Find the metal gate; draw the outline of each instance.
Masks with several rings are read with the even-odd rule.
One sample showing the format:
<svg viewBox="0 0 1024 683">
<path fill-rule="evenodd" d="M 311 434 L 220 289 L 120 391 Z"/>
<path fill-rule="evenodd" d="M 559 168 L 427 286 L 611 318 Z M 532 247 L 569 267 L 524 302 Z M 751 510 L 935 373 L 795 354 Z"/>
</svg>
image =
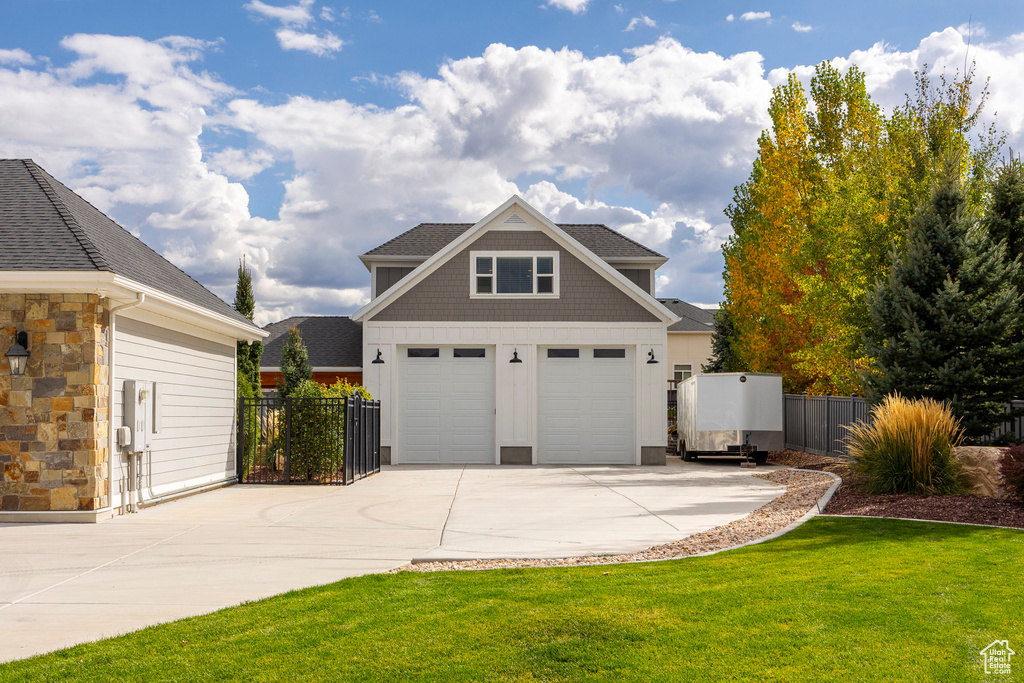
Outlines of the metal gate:
<svg viewBox="0 0 1024 683">
<path fill-rule="evenodd" d="M 380 401 L 364 400 L 359 394 L 346 398 L 239 398 L 236 444 L 237 472 L 239 483 L 318 484 L 349 484 L 380 471 Z"/>
</svg>

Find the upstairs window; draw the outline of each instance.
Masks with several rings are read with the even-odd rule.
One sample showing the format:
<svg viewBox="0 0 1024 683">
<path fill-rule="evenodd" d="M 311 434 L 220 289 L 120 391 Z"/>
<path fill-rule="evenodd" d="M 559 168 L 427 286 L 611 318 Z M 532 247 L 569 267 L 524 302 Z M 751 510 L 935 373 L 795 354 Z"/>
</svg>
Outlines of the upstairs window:
<svg viewBox="0 0 1024 683">
<path fill-rule="evenodd" d="M 541 297 L 554 298 L 558 296 L 558 252 L 521 253 L 503 252 L 494 253 L 473 252 L 470 258 L 473 270 L 471 280 L 472 284 L 471 297 Z"/>
</svg>

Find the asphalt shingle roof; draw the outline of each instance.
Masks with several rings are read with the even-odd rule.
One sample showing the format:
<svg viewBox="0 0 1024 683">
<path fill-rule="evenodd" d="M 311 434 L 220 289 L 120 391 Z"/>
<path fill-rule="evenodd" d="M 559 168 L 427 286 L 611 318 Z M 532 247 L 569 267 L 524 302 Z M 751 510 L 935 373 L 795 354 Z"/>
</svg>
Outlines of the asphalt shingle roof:
<svg viewBox="0 0 1024 683">
<path fill-rule="evenodd" d="M 715 311 L 700 308 L 675 298 L 660 298 L 657 300 L 670 310 L 681 317 L 680 321 L 668 327 L 668 332 L 713 332 Z"/>
<path fill-rule="evenodd" d="M 54 178 L 30 159 L 0 159 L 0 246 L 0 271 L 107 271 L 133 280 L 240 322 L 253 324 L 232 307 Z"/>
<path fill-rule="evenodd" d="M 337 316 L 312 316 L 308 317 L 293 317 L 265 326 L 264 330 L 270 333 L 264 341 L 264 348 L 260 367 L 279 367 L 282 352 L 288 333 L 292 326 L 298 326 L 304 343 L 306 345 L 310 364 L 315 368 L 322 367 L 362 367 L 362 326 L 347 317 Z"/>
<path fill-rule="evenodd" d="M 363 256 L 400 256 L 428 258 L 445 247 L 474 225 L 467 223 L 422 223 L 369 251 Z M 557 224 L 560 228 L 600 258 L 636 258 L 665 257 L 660 254 L 603 225 L 597 224 Z"/>
</svg>

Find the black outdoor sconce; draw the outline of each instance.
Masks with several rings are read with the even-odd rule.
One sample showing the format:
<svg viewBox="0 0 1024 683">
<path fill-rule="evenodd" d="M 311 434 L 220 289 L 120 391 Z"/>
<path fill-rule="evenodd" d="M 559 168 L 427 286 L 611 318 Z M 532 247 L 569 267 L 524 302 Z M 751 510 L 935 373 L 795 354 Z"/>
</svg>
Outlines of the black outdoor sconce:
<svg viewBox="0 0 1024 683">
<path fill-rule="evenodd" d="M 522 363 L 523 361 L 518 356 L 517 347 L 515 350 L 514 348 L 514 353 L 512 359 L 508 362 L 513 363 Z"/>
<path fill-rule="evenodd" d="M 8 360 L 10 369 L 10 375 L 19 376 L 24 374 L 29 356 L 28 345 L 28 337 L 27 332 L 16 333 L 15 342 L 9 349 L 5 355 Z"/>
<path fill-rule="evenodd" d="M 371 360 L 371 364 L 384 364 L 385 362 L 382 358 L 382 354 L 379 348 L 378 348 L 376 357 L 372 362 Z"/>
<path fill-rule="evenodd" d="M 655 359 L 655 356 L 653 348 L 649 350 L 648 355 L 649 359 L 646 364 L 657 364 L 659 361 Z"/>
</svg>

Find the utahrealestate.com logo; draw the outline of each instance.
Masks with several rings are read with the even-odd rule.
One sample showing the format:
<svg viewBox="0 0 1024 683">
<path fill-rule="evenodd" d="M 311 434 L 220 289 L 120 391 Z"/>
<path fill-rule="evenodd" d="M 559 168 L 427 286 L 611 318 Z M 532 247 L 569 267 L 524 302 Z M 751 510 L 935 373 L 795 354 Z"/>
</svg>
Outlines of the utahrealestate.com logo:
<svg viewBox="0 0 1024 683">
<path fill-rule="evenodd" d="M 980 654 L 984 661 L 985 674 L 1010 674 L 1011 670 L 1010 658 L 1016 653 L 1011 650 L 1007 640 L 996 640 L 980 651 Z"/>
</svg>

